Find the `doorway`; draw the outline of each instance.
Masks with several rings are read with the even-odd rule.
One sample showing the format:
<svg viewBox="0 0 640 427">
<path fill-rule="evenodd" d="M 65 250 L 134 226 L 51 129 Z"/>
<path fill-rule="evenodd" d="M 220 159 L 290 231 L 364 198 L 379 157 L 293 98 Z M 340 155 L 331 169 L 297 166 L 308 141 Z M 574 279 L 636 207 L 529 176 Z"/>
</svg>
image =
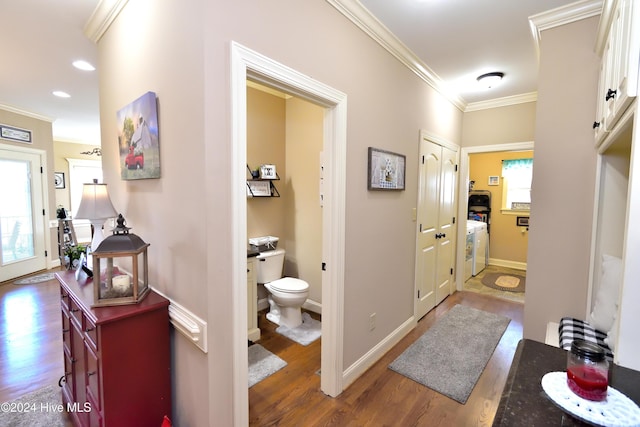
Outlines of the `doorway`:
<svg viewBox="0 0 640 427">
<path fill-rule="evenodd" d="M 11 146 L 2 146 L 0 150 L 0 199 L 2 203 L 0 207 L 0 233 L 2 237 L 2 244 L 0 250 L 0 282 L 35 272 L 46 268 L 45 205 L 46 197 L 44 193 L 46 180 L 44 175 L 45 154 L 41 150 L 21 149 Z"/>
<path fill-rule="evenodd" d="M 459 205 L 458 212 L 458 217 L 462 219 L 467 218 L 467 202 L 469 195 L 469 156 L 473 154 L 484 153 L 526 151 L 534 151 L 534 141 L 529 142 L 512 143 L 473 147 L 466 147 L 462 148 L 460 165 Z M 466 221 L 459 221 L 458 226 L 458 246 L 456 265 L 461 266 L 465 266 L 465 254 L 466 225 Z M 460 267 L 456 279 L 456 289 L 460 291 L 464 289 L 465 278 Z M 513 221 L 516 222 L 516 216 L 513 216 Z M 507 266 L 506 267 L 512 268 L 516 266 Z"/>
<path fill-rule="evenodd" d="M 234 425 L 248 425 L 248 359 L 246 335 L 247 327 L 246 249 L 247 235 L 246 167 L 247 159 L 246 147 L 247 129 L 246 81 L 251 80 L 307 100 L 324 108 L 324 159 L 323 190 L 324 194 L 322 246 L 322 302 L 321 391 L 330 396 L 336 396 L 342 392 L 343 382 L 343 316 L 346 182 L 346 95 L 270 59 L 237 43 L 231 42 L 231 92 L 232 134 L 231 148 L 232 178 L 232 210 L 233 310 L 234 314 L 233 339 L 233 355 L 235 360 L 233 378 Z"/>
</svg>

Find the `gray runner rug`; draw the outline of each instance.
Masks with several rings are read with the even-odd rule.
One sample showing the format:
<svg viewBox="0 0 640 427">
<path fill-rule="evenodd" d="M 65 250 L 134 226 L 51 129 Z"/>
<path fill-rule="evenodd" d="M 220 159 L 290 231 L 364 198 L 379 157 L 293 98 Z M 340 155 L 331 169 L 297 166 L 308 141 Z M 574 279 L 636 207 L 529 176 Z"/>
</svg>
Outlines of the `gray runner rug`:
<svg viewBox="0 0 640 427">
<path fill-rule="evenodd" d="M 395 360 L 390 364 L 389 368 L 421 384 L 464 404 L 467 400 L 508 325 L 511 320 L 505 317 L 469 307 L 456 305 L 439 320 Z"/>
<path fill-rule="evenodd" d="M 63 408 L 62 401 L 61 388 L 57 385 L 51 385 L 32 392 L 12 401 L 0 404 L 2 408 L 0 411 L 0 426 L 23 427 L 64 427 L 67 418 Z"/>
<path fill-rule="evenodd" d="M 248 347 L 249 366 L 248 373 L 248 386 L 249 388 L 276 372 L 286 366 L 286 362 L 263 347 L 258 344 L 254 344 Z"/>
</svg>

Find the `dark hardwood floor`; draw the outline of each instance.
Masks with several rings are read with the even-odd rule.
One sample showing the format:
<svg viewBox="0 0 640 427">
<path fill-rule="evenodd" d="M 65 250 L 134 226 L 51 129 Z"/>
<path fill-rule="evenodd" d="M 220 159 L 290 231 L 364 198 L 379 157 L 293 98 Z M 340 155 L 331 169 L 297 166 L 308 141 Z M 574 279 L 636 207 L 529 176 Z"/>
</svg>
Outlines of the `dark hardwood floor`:
<svg viewBox="0 0 640 427">
<path fill-rule="evenodd" d="M 263 336 L 259 343 L 289 363 L 285 368 L 249 389 L 250 411 L 250 425 L 258 426 L 488 426 L 492 423 L 516 346 L 522 336 L 523 304 L 471 292 L 456 292 L 426 315 L 413 330 L 337 398 L 328 397 L 320 391 L 320 340 L 305 347 L 291 341 L 275 332 L 275 326 L 261 313 L 259 320 Z M 506 316 L 512 320 L 466 404 L 462 405 L 388 369 L 388 365 L 450 309 L 458 303 Z M 51 384 L 56 384 L 63 373 L 62 358 L 61 321 L 58 283 L 55 280 L 31 285 L 0 284 L 0 402 L 8 401 Z"/>
<path fill-rule="evenodd" d="M 263 312 L 258 318 L 263 335 L 259 343 L 289 363 L 286 367 L 251 388 L 249 392 L 250 408 L 250 426 L 425 426 L 490 426 L 493 421 L 517 344 L 522 337 L 523 304 L 471 292 L 454 293 L 418 322 L 417 327 L 350 386 L 337 398 L 328 397 L 320 391 L 320 339 L 305 348 L 275 333 L 275 325 L 267 321 Z M 444 314 L 458 303 L 505 316 L 512 320 L 467 402 L 463 405 L 390 370 L 386 367 L 428 329 Z"/>
<path fill-rule="evenodd" d="M 57 384 L 59 379 L 63 374 L 63 351 L 61 333 L 60 292 L 58 282 L 54 279 L 46 282 L 26 285 L 14 285 L 12 281 L 0 283 L 0 402 L 9 401 L 48 385 Z"/>
</svg>

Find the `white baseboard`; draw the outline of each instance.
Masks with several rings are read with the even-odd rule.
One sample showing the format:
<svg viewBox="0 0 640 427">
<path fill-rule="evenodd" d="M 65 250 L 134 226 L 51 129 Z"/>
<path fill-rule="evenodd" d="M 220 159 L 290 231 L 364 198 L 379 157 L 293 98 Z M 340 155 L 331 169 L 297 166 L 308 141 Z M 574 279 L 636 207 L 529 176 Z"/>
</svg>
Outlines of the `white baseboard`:
<svg viewBox="0 0 640 427">
<path fill-rule="evenodd" d="M 527 263 L 525 262 L 520 262 L 490 258 L 489 260 L 489 264 L 491 265 L 509 268 L 521 270 L 527 270 Z"/>
<path fill-rule="evenodd" d="M 411 317 L 369 351 L 353 364 L 346 369 L 343 373 L 343 388 L 347 387 L 358 378 L 394 346 L 416 326 L 417 322 L 412 315 Z"/>
</svg>

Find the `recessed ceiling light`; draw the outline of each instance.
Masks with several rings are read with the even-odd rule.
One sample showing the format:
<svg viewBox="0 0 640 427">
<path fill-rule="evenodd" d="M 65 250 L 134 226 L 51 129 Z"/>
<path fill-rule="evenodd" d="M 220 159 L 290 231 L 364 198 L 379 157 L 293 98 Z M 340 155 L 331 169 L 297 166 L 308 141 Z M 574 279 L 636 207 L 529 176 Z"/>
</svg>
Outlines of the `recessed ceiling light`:
<svg viewBox="0 0 640 427">
<path fill-rule="evenodd" d="M 72 64 L 75 68 L 86 71 L 94 71 L 95 67 L 91 64 L 86 61 L 82 60 L 77 60 L 72 63 Z"/>
<path fill-rule="evenodd" d="M 56 96 L 62 98 L 70 98 L 70 95 L 67 93 L 63 91 L 54 91 L 51 93 Z"/>
<path fill-rule="evenodd" d="M 502 79 L 504 77 L 504 73 L 500 72 L 490 72 L 477 77 L 477 81 L 482 85 L 487 88 L 491 88 L 498 84 Z"/>
</svg>

